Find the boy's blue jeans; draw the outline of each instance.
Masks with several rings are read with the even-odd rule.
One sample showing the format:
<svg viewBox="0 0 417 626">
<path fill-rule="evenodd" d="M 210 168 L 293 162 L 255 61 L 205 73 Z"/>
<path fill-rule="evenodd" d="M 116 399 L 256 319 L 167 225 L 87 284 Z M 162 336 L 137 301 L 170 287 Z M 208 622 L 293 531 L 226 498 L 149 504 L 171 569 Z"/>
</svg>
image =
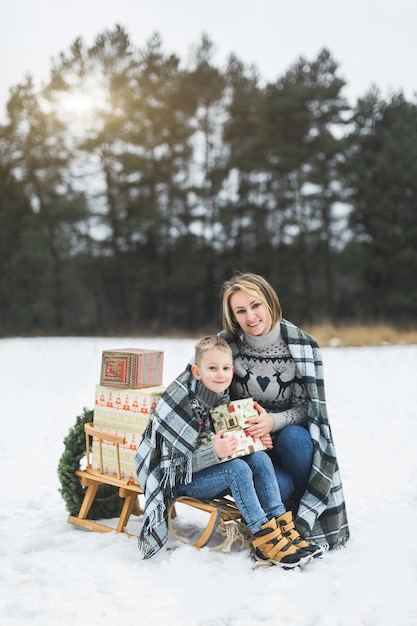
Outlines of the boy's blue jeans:
<svg viewBox="0 0 417 626">
<path fill-rule="evenodd" d="M 238 458 L 211 466 L 193 474 L 192 483 L 178 485 L 178 495 L 186 495 L 202 500 L 210 499 L 227 493 L 231 494 L 244 519 L 246 524 L 252 533 L 259 531 L 262 525 L 272 518 L 278 517 L 286 512 L 283 504 L 272 461 L 266 452 L 260 451 L 244 457 Z"/>
<path fill-rule="evenodd" d="M 273 517 L 278 517 L 286 512 L 283 502 L 292 499 L 297 508 L 306 487 L 311 470 L 313 446 L 308 430 L 298 425 L 288 425 L 275 437 L 273 450 L 266 452 L 256 452 L 248 456 L 211 466 L 193 474 L 192 483 L 178 485 L 178 495 L 187 495 L 202 500 L 211 499 L 228 493 L 232 495 L 251 532 L 257 532 L 264 523 Z"/>
</svg>

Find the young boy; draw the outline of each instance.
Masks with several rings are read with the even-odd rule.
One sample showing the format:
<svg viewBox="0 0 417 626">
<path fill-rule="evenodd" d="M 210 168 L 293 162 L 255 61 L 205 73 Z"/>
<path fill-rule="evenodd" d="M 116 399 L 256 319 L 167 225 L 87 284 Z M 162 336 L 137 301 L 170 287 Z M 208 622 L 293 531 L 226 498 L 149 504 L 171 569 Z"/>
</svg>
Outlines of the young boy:
<svg viewBox="0 0 417 626">
<path fill-rule="evenodd" d="M 228 389 L 232 381 L 234 372 L 232 352 L 226 341 L 218 336 L 207 336 L 198 342 L 195 348 L 195 364 L 190 367 L 196 382 L 193 394 L 190 398 L 191 406 L 195 414 L 199 416 L 200 429 L 196 447 L 192 460 L 193 473 L 208 466 L 219 463 L 220 459 L 231 455 L 237 450 L 237 441 L 235 437 L 231 436 L 223 438 L 224 429 L 215 434 L 210 416 L 209 409 L 227 403 L 230 399 Z"/>
</svg>

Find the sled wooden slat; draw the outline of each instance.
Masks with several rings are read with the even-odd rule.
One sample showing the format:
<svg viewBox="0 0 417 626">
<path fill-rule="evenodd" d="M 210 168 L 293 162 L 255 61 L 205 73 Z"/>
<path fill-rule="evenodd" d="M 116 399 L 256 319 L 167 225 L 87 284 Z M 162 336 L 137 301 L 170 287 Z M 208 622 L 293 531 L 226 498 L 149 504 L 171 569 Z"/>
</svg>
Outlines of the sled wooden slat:
<svg viewBox="0 0 417 626">
<path fill-rule="evenodd" d="M 117 478 L 120 479 L 121 477 L 120 452 L 119 445 L 124 445 L 127 441 L 125 437 L 117 434 L 108 433 L 94 427 L 93 423 L 87 423 L 84 427 L 86 439 L 86 453 L 88 461 L 88 468 L 91 469 L 90 454 L 90 441 L 89 436 L 96 437 L 99 443 L 99 447 L 100 467 L 103 468 L 103 450 L 102 446 L 104 442 L 115 444 L 116 448 Z"/>
<path fill-rule="evenodd" d="M 126 444 L 126 437 L 122 436 L 122 435 L 105 432 L 99 429 L 95 428 L 91 422 L 85 424 L 84 428 L 86 435 L 95 436 L 98 440 L 106 441 L 111 443 Z M 86 448 L 88 445 L 88 452 L 89 450 L 89 442 L 90 441 L 86 440 Z"/>
</svg>

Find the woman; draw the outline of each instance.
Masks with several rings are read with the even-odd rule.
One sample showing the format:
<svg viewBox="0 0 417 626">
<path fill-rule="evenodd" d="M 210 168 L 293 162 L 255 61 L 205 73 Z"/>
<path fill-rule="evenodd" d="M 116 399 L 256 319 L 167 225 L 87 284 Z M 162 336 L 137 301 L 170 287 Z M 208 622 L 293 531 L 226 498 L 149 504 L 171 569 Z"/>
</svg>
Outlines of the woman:
<svg viewBox="0 0 417 626">
<path fill-rule="evenodd" d="M 278 297 L 272 286 L 261 276 L 249 273 L 235 275 L 222 286 L 222 314 L 224 330 L 220 334 L 230 343 L 233 353 L 235 371 L 231 389 L 231 399 L 253 397 L 262 408 L 248 430 L 255 437 L 262 437 L 270 433 L 274 441 L 270 454 L 274 464 L 282 498 L 295 513 L 297 530 L 307 539 L 330 548 L 344 544 L 350 537 L 341 481 L 326 408 L 320 349 L 312 337 L 284 319 Z"/>
</svg>

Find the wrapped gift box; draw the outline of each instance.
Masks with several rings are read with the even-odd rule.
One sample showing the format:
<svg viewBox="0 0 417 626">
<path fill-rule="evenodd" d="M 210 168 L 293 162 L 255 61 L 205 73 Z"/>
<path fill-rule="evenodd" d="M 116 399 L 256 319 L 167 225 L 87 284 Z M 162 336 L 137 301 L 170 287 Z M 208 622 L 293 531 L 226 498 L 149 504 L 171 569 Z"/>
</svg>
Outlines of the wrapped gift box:
<svg viewBox="0 0 417 626">
<path fill-rule="evenodd" d="M 230 459 L 247 455 L 257 451 L 266 449 L 260 438 L 256 438 L 246 435 L 245 430 L 249 425 L 245 422 L 249 418 L 258 416 L 258 413 L 254 407 L 254 402 L 252 398 L 248 398 L 239 400 L 232 401 L 224 405 L 221 405 L 210 410 L 212 420 L 216 432 L 223 429 L 227 429 L 223 436 L 228 436 L 232 435 L 236 437 L 238 441 L 238 448 L 236 452 L 229 457 L 222 459 L 222 461 L 226 461 Z"/>
<path fill-rule="evenodd" d="M 104 386 L 138 389 L 162 385 L 163 365 L 163 351 L 127 348 L 125 349 L 119 349 L 103 351 L 101 369 L 100 384 Z"/>
<path fill-rule="evenodd" d="M 126 444 L 119 444 L 119 448 L 121 471 L 121 478 L 131 482 L 138 483 L 135 473 L 134 458 L 141 436 L 158 401 L 165 388 L 161 386 L 157 386 L 140 389 L 122 389 L 97 385 L 95 395 L 94 420 L 94 427 L 103 431 L 124 436 L 126 440 Z M 92 469 L 114 476 L 117 476 L 117 463 L 116 444 L 102 442 L 103 462 L 103 467 L 101 467 L 99 446 L 98 440 L 93 437 L 92 454 Z"/>
</svg>

